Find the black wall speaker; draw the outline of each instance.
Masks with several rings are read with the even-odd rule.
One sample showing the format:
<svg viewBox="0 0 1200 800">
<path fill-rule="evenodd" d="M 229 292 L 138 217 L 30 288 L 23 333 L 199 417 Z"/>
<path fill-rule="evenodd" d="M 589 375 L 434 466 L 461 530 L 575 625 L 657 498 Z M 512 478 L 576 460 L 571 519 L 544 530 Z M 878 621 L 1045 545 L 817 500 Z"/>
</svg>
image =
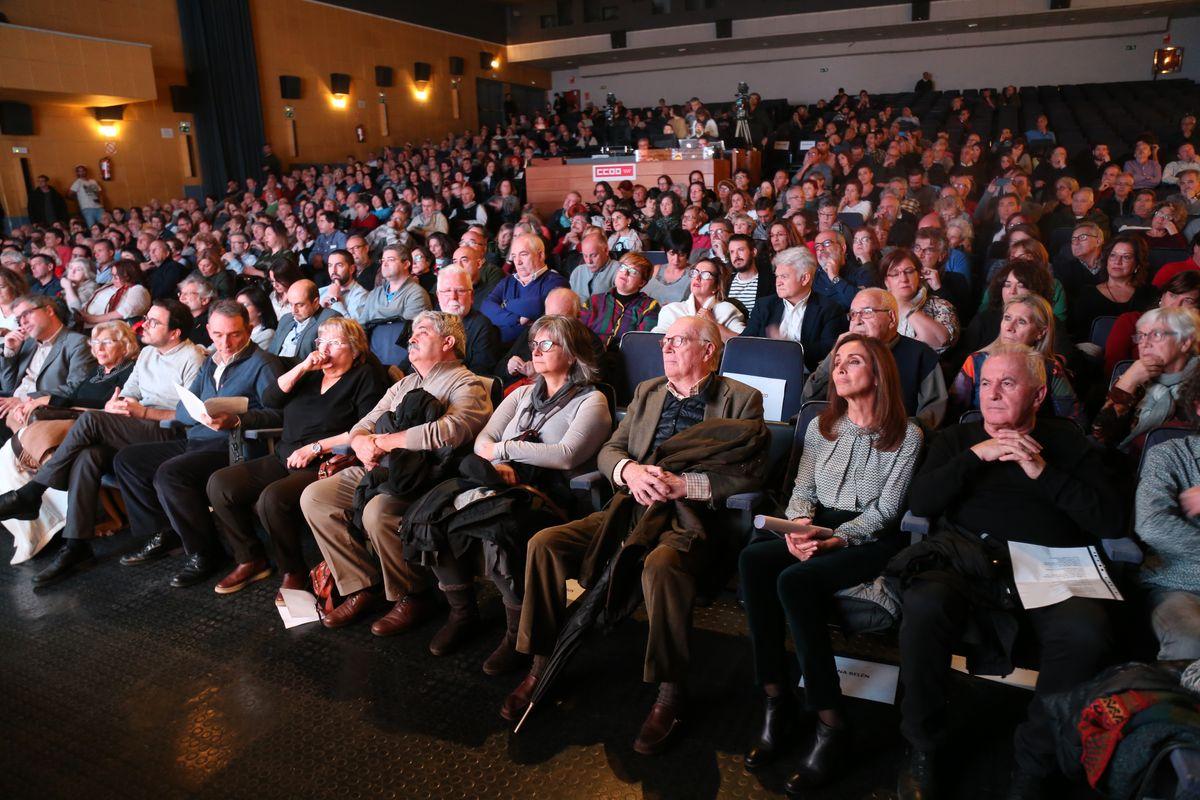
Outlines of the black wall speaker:
<svg viewBox="0 0 1200 800">
<path fill-rule="evenodd" d="M 300 99 L 301 95 L 301 81 L 300 77 L 291 75 L 279 75 L 281 99 Z"/>
<path fill-rule="evenodd" d="M 491 69 L 491 63 L 494 57 L 492 53 L 484 51 L 479 51 L 479 62 L 480 68 L 486 70 Z"/>
<path fill-rule="evenodd" d="M 1054 10 L 1069 9 L 1070 7 L 1070 0 L 1050 0 L 1050 9 Z"/>
<path fill-rule="evenodd" d="M 392 67 L 388 66 L 375 66 L 375 82 L 377 87 L 390 87 L 394 85 L 394 72 Z"/>
<path fill-rule="evenodd" d="M 28 136 L 34 134 L 32 108 L 28 104 L 16 102 L 0 102 L 0 133 L 16 136 Z"/>
<path fill-rule="evenodd" d="M 611 46 L 612 49 L 622 49 L 626 47 L 627 43 L 627 32 L 623 30 L 610 32 Z"/>
<path fill-rule="evenodd" d="M 449 71 L 452 76 L 463 76 L 465 73 L 465 61 L 462 57 L 450 56 L 449 59 Z"/>
<path fill-rule="evenodd" d="M 432 68 L 430 64 L 425 62 L 414 62 L 414 80 L 418 82 L 426 81 L 430 80 Z"/>
<path fill-rule="evenodd" d="M 911 17 L 912 21 L 928 21 L 930 18 L 930 0 L 915 0 L 912 3 L 912 13 Z"/>
<path fill-rule="evenodd" d="M 715 38 L 720 39 L 728 39 L 732 38 L 732 19 L 720 19 L 715 21 Z"/>
<path fill-rule="evenodd" d="M 342 73 L 330 73 L 330 89 L 333 94 L 348 94 L 350 90 L 350 85 L 351 79 L 350 75 Z"/>
<path fill-rule="evenodd" d="M 194 113 L 195 109 L 195 96 L 190 86 L 184 85 L 171 85 L 169 86 L 172 107 L 172 111 L 176 113 Z"/>
</svg>

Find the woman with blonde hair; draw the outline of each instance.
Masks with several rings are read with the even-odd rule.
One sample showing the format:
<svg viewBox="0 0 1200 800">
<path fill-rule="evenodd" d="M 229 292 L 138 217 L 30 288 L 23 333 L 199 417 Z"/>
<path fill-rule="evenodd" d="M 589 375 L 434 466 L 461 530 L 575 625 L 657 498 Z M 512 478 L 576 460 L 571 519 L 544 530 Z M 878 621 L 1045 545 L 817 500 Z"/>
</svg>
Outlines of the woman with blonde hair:
<svg viewBox="0 0 1200 800">
<path fill-rule="evenodd" d="M 127 380 L 136 362 L 139 346 L 132 330 L 123 320 L 99 323 L 93 328 L 89 344 L 98 367 L 68 395 L 47 395 L 29 399 L 11 411 L 6 420 L 16 433 L 0 450 L 0 493 L 14 491 L 27 484 L 65 438 L 79 415 L 90 409 L 103 409 L 106 403 Z M 80 525 L 67 526 L 67 492 L 51 489 L 42 494 L 40 510 L 34 519 L 8 519 L 2 523 L 16 538 L 16 550 L 12 563 L 21 563 L 39 552 L 54 535 L 65 527 L 64 545 L 54 562 L 34 579 L 35 583 L 48 583 L 91 558 L 89 540 L 93 534 L 97 498 L 76 498 L 76 504 L 91 502 L 92 513 L 79 514 Z"/>
<path fill-rule="evenodd" d="M 1073 420 L 1083 429 L 1087 422 L 1082 405 L 1072 385 L 1065 361 L 1054 349 L 1056 325 L 1051 305 L 1041 294 L 1021 294 L 1004 301 L 998 336 L 992 343 L 967 357 L 963 364 L 951 390 L 952 401 L 959 411 L 980 408 L 980 389 L 978 381 L 984 362 L 998 344 L 1023 344 L 1041 354 L 1046 362 L 1048 397 L 1042 407 L 1043 413 Z"/>
</svg>

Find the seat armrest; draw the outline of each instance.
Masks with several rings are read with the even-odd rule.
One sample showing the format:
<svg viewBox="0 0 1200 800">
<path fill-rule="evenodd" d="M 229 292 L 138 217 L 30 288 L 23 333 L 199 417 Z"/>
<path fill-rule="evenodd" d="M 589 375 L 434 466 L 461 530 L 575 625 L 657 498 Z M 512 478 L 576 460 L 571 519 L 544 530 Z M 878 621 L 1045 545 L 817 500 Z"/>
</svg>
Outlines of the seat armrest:
<svg viewBox="0 0 1200 800">
<path fill-rule="evenodd" d="M 1131 537 L 1110 539 L 1102 539 L 1101 543 L 1104 551 L 1109 560 L 1114 563 L 1137 565 L 1142 563 L 1144 555 L 1140 547 Z"/>
<path fill-rule="evenodd" d="M 574 476 L 570 480 L 569 485 L 572 490 L 590 491 L 600 482 L 604 481 L 603 475 L 598 471 L 591 471 Z"/>
<path fill-rule="evenodd" d="M 930 518 L 915 515 L 910 511 L 907 510 L 900 524 L 900 531 L 911 534 L 911 541 L 914 543 L 928 535 L 930 530 Z"/>
<path fill-rule="evenodd" d="M 261 429 L 251 429 L 243 431 L 245 438 L 249 440 L 267 440 L 281 437 L 283 430 L 282 428 L 263 428 Z"/>
<path fill-rule="evenodd" d="M 749 492 L 736 494 L 729 496 L 726 500 L 726 508 L 731 509 L 745 511 L 753 511 L 765 498 L 765 493 L 760 491 Z"/>
</svg>

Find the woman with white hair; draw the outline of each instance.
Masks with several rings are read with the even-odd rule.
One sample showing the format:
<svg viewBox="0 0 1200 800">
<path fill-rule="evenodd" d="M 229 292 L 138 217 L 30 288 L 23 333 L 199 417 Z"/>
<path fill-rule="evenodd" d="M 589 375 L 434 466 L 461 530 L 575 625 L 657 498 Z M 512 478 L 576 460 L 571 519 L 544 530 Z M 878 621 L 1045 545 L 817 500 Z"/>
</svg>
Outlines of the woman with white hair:
<svg viewBox="0 0 1200 800">
<path fill-rule="evenodd" d="M 93 262 L 87 258 L 72 258 L 68 263 L 64 277 L 60 281 L 63 291 L 63 296 L 69 310 L 73 313 L 78 313 L 84 309 L 99 289 L 98 285 L 95 279 L 95 270 Z"/>
<path fill-rule="evenodd" d="M 1188 411 L 1180 402 L 1180 390 L 1185 381 L 1195 373 L 1200 362 L 1197 352 L 1200 341 L 1200 313 L 1189 307 L 1159 308 L 1148 310 L 1137 322 L 1137 332 L 1133 337 L 1139 357 L 1109 390 L 1106 402 L 1094 420 L 1092 433 L 1100 442 L 1136 456 L 1140 454 L 1146 432 L 1163 425 L 1188 425 Z"/>
</svg>

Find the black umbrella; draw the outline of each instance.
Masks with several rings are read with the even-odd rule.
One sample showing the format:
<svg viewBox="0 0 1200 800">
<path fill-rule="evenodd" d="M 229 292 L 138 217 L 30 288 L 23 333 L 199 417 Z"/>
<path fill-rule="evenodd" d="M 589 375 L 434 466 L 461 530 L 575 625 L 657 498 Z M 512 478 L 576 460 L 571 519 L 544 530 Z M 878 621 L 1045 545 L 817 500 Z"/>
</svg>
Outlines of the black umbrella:
<svg viewBox="0 0 1200 800">
<path fill-rule="evenodd" d="M 640 571 L 641 560 L 640 553 L 645 548 L 635 547 L 621 547 L 609 560 L 597 581 L 570 606 L 571 614 L 559 634 L 555 647 L 548 660 L 545 668 L 531 694 L 530 703 L 512 732 L 518 733 L 534 708 L 547 694 L 552 684 L 581 646 L 586 635 L 595 626 L 611 627 L 631 612 L 639 604 L 635 601 L 624 603 L 616 610 L 609 604 L 614 574 L 622 567 L 637 565 Z"/>
</svg>

